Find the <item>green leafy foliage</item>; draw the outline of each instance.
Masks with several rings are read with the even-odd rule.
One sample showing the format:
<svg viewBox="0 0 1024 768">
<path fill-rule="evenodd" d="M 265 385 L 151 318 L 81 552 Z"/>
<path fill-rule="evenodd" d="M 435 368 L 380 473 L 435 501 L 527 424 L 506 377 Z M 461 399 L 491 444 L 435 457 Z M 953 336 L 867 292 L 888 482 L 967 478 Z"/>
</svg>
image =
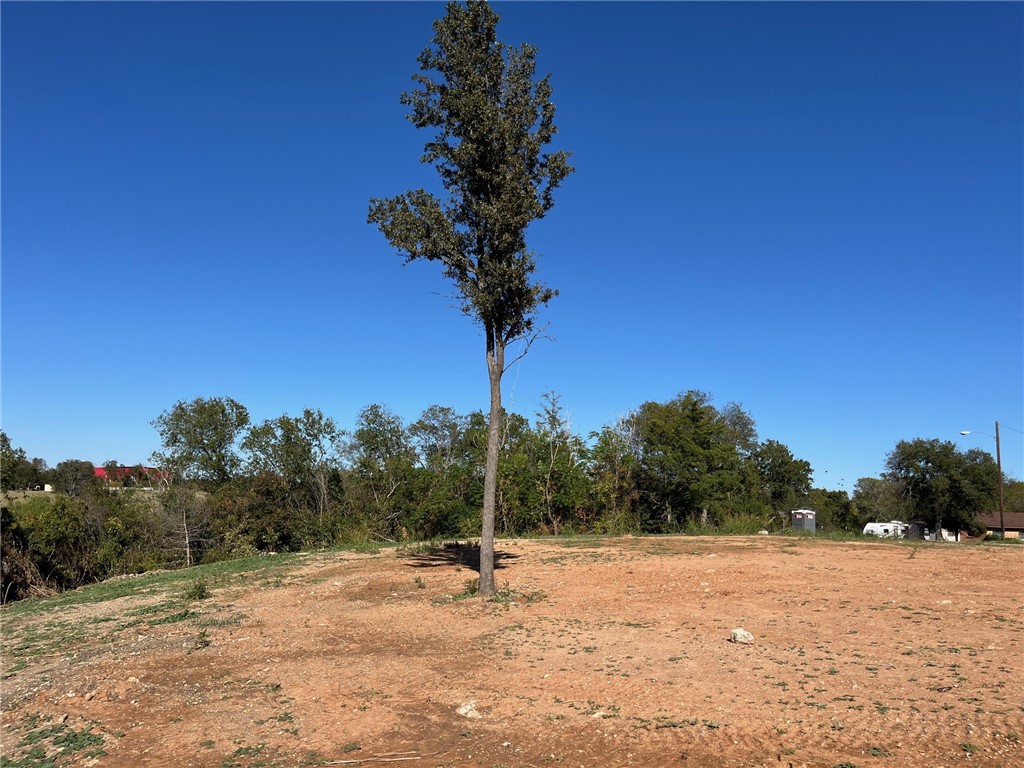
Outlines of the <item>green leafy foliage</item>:
<svg viewBox="0 0 1024 768">
<path fill-rule="evenodd" d="M 25 531 L 15 519 L 8 508 L 4 505 L 0 510 L 0 602 L 5 603 L 29 596 L 34 589 L 45 589 L 46 581 L 40 573 Z"/>
<path fill-rule="evenodd" d="M 852 498 L 861 528 L 866 522 L 874 522 L 909 519 L 912 515 L 908 500 L 897 483 L 891 478 L 880 478 L 862 478 L 857 481 Z"/>
<path fill-rule="evenodd" d="M 29 460 L 24 449 L 13 446 L 8 436 L 4 431 L 0 431 L 0 491 L 28 490 L 49 482 L 49 473 L 46 466 L 46 462 L 38 458 Z"/>
<path fill-rule="evenodd" d="M 419 87 L 402 95 L 401 102 L 410 108 L 409 120 L 418 128 L 433 129 L 435 135 L 426 143 L 422 161 L 434 165 L 449 198 L 443 201 L 420 188 L 397 197 L 372 200 L 368 220 L 378 225 L 389 241 L 409 261 L 422 259 L 438 261 L 459 291 L 463 310 L 483 324 L 489 342 L 503 345 L 531 333 L 536 309 L 551 300 L 555 292 L 531 280 L 535 256 L 525 247 L 525 228 L 552 208 L 554 191 L 572 171 L 566 152 L 543 152 L 556 133 L 549 77 L 534 81 L 536 50 L 526 43 L 515 49 L 497 40 L 498 16 L 486 2 L 447 3 L 445 16 L 435 22 L 433 43 L 418 57 L 422 73 L 412 76 Z"/>
<path fill-rule="evenodd" d="M 89 514 L 89 508 L 84 500 L 61 494 L 52 498 L 33 497 L 13 507 L 14 519 L 26 537 L 28 546 L 35 555 L 41 572 L 61 587 L 74 586 L 101 577 L 99 552 L 102 528 L 97 519 Z"/>
<path fill-rule="evenodd" d="M 152 457 L 174 477 L 204 481 L 217 485 L 225 483 L 236 475 L 241 466 L 241 460 L 236 447 L 240 434 L 249 425 L 249 414 L 245 407 L 231 398 L 205 398 L 199 397 L 190 402 L 180 401 L 169 410 L 160 414 L 152 423 L 160 434 L 162 449 Z"/>
<path fill-rule="evenodd" d="M 916 439 L 909 441 L 901 441 L 888 456 L 886 480 L 892 483 L 906 503 L 908 512 L 931 523 L 934 529 L 944 528 L 956 531 L 965 530 L 978 530 L 977 514 L 992 507 L 998 491 L 999 479 L 998 469 L 990 454 L 975 448 L 962 453 L 951 441 Z"/>
<path fill-rule="evenodd" d="M 128 574 L 327 546 L 349 546 L 371 554 L 387 543 L 470 538 L 481 530 L 490 419 L 479 411 L 466 414 L 434 404 L 409 425 L 382 404 L 371 404 L 359 412 L 351 435 L 340 431 L 321 412 L 307 408 L 301 417 L 271 419 L 235 435 L 246 459 L 228 481 L 171 479 L 158 489 L 91 483 L 76 488 L 76 494 L 6 492 L 0 527 L 1 593 L 4 602 Z M 776 440 L 759 441 L 753 418 L 735 403 L 717 407 L 708 394 L 690 390 L 664 403 L 648 402 L 585 439 L 574 432 L 558 394 L 545 394 L 532 421 L 502 409 L 497 420 L 501 463 L 496 479 L 495 517 L 498 533 L 508 536 L 609 533 L 753 534 L 764 528 L 785 532 L 792 506 L 816 509 L 819 536 L 858 535 L 866 520 L 911 519 L 915 514 L 949 529 L 972 526 L 976 511 L 994 507 L 998 473 L 992 457 L 981 451 L 960 452 L 951 444 L 919 439 L 900 443 L 889 457 L 888 472 L 880 478 L 861 478 L 852 499 L 845 492 L 810 488 L 810 466 Z M 1006 483 L 1007 511 L 1016 511 L 1024 484 L 1011 480 Z M 202 599 L 201 580 L 177 592 L 190 600 Z"/>
<path fill-rule="evenodd" d="M 614 425 L 605 426 L 601 431 L 590 436 L 593 444 L 590 451 L 588 498 L 588 508 L 592 510 L 593 527 L 599 532 L 620 534 L 640 530 L 638 478 L 638 459 L 633 449 L 636 421 L 630 416 L 618 420 Z"/>
<path fill-rule="evenodd" d="M 69 460 L 58 463 L 53 472 L 53 484 L 56 490 L 74 497 L 83 495 L 88 489 L 93 488 L 97 485 L 94 466 L 91 462 L 76 460 Z"/>
<path fill-rule="evenodd" d="M 265 422 L 250 429 L 241 444 L 242 450 L 249 456 L 248 466 L 250 474 L 268 474 L 280 478 L 285 486 L 286 505 L 296 511 L 310 509 L 316 513 L 321 541 L 328 541 L 327 525 L 336 499 L 330 486 L 341 466 L 340 454 L 344 434 L 331 418 L 325 416 L 321 411 L 306 408 L 301 417 L 293 418 L 286 415 Z"/>
<path fill-rule="evenodd" d="M 695 520 L 700 527 L 717 526 L 727 519 L 738 516 L 762 517 L 762 526 L 788 501 L 803 497 L 809 487 L 810 465 L 794 459 L 785 447 L 773 442 L 757 447 L 753 420 L 736 404 L 729 404 L 720 410 L 713 405 L 707 393 L 691 390 L 665 403 L 645 402 L 631 417 L 630 443 L 635 456 L 635 475 L 642 523 L 646 529 L 661 532 L 678 531 Z"/>
</svg>

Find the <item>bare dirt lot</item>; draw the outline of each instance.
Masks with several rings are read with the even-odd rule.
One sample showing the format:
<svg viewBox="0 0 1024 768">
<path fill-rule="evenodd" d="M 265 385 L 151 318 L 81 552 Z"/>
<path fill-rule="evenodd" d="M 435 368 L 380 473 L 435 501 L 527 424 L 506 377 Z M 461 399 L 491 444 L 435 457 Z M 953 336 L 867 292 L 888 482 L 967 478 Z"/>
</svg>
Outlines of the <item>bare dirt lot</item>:
<svg viewBox="0 0 1024 768">
<path fill-rule="evenodd" d="M 892 766 L 1024 766 L 1024 548 L 970 545 L 834 542 L 801 539 L 660 537 L 499 542 L 499 599 L 488 602 L 465 594 L 476 574 L 469 549 L 317 554 L 288 559 L 283 567 L 210 576 L 208 598 L 185 600 L 181 580 L 172 589 L 6 617 L 1 751 L 11 765 L 63 765 L 195 767 L 406 764 L 412 766 Z M 741 626 L 753 634 L 753 644 L 729 643 L 730 631 Z"/>
</svg>

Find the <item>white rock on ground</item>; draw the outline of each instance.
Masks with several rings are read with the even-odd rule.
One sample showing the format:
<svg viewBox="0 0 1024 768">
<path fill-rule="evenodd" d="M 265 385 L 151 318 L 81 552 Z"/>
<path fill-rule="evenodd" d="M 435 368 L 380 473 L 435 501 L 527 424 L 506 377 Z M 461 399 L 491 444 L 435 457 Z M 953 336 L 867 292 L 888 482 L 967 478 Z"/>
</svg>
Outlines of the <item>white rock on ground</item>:
<svg viewBox="0 0 1024 768">
<path fill-rule="evenodd" d="M 749 632 L 742 628 L 736 628 L 731 631 L 729 640 L 734 643 L 745 644 L 752 644 L 754 641 L 753 635 Z"/>
</svg>

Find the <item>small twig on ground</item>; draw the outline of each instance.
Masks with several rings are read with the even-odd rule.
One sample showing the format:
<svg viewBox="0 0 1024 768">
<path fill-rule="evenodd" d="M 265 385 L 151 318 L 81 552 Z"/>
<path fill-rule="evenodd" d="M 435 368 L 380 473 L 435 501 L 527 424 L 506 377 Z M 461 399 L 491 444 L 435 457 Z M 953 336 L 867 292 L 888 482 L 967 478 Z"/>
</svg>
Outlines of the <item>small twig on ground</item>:
<svg viewBox="0 0 1024 768">
<path fill-rule="evenodd" d="M 377 762 L 379 763 L 388 762 L 409 761 L 422 759 L 423 756 L 413 752 L 397 752 L 393 753 L 387 753 L 380 755 L 356 759 L 338 760 L 324 762 L 320 765 L 355 765 L 365 763 Z M 427 756 L 433 756 L 440 753 L 436 752 Z"/>
</svg>

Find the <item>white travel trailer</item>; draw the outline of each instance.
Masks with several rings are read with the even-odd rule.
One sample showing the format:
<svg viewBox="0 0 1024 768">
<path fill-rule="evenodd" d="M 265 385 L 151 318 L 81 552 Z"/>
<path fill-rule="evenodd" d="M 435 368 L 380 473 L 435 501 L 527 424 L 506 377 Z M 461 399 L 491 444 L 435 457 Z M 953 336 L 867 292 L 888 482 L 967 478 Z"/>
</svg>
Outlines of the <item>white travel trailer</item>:
<svg viewBox="0 0 1024 768">
<path fill-rule="evenodd" d="M 901 521 L 895 521 L 870 523 L 866 524 L 863 530 L 863 535 L 871 535 L 884 538 L 905 538 L 909 526 Z"/>
</svg>

